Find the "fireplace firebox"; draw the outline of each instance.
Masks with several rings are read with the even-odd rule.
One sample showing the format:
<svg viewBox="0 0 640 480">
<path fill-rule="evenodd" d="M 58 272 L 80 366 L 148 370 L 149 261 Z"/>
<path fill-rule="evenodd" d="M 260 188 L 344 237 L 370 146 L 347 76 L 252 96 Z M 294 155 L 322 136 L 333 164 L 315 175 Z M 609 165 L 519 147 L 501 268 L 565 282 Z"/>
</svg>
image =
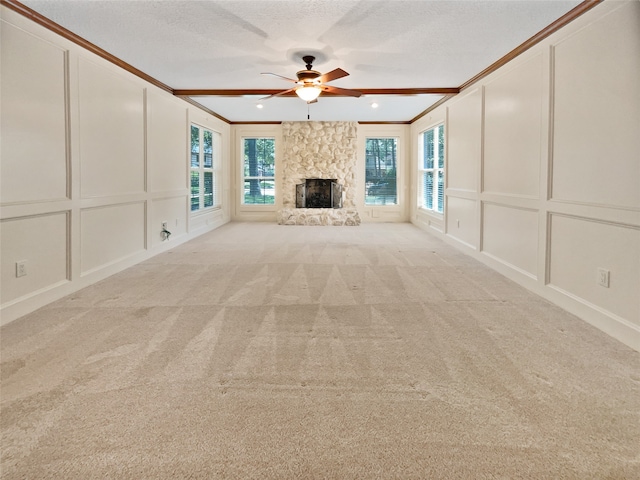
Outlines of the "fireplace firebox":
<svg viewBox="0 0 640 480">
<path fill-rule="evenodd" d="M 312 179 L 306 179 L 304 183 L 296 184 L 296 208 L 342 208 L 342 185 L 338 184 L 336 179 L 325 179 L 316 178 Z"/>
</svg>

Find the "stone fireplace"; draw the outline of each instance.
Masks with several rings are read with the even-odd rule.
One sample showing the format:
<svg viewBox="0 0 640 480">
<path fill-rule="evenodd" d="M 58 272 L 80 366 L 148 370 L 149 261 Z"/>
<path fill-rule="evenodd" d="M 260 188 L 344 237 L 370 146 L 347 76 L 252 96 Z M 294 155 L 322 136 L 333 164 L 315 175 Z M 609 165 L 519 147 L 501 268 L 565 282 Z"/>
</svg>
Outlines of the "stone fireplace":
<svg viewBox="0 0 640 480">
<path fill-rule="evenodd" d="M 282 178 L 283 208 L 277 215 L 278 223 L 288 225 L 360 225 L 360 220 L 355 204 L 357 144 L 357 122 L 283 122 L 283 174 Z M 304 207 L 301 206 L 300 191 L 304 192 Z"/>
</svg>

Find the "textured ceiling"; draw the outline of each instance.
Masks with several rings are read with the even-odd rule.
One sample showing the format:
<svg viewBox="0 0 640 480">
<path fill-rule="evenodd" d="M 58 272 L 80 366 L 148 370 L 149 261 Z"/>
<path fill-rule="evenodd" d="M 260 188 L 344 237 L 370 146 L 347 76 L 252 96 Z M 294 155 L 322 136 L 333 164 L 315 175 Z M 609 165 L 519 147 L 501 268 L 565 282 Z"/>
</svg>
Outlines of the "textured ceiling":
<svg viewBox="0 0 640 480">
<path fill-rule="evenodd" d="M 576 0 L 431 1 L 427 0 L 211 0 L 207 1 L 103 0 L 21 0 L 25 5 L 174 89 L 288 89 L 293 85 L 277 77 L 263 76 L 260 72 L 272 72 L 292 79 L 304 66 L 300 56 L 307 54 L 316 55 L 314 69 L 325 72 L 338 68 L 346 70 L 350 76 L 336 80 L 330 85 L 354 89 L 458 87 L 579 4 Z M 306 120 L 309 113 L 312 120 L 403 121 L 412 119 L 440 99 L 440 95 L 337 97 L 322 95 L 317 103 L 309 106 L 297 98 L 272 98 L 264 102 L 264 109 L 255 108 L 260 96 L 223 97 L 219 96 L 193 97 L 196 101 L 232 122 Z M 380 108 L 370 108 L 375 100 Z"/>
</svg>

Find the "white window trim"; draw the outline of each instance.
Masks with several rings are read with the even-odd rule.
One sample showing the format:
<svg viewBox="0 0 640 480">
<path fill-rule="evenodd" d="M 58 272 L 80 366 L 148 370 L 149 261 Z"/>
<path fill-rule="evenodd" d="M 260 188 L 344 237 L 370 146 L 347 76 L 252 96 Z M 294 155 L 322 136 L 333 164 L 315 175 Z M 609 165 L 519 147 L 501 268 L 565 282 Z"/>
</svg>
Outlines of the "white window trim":
<svg viewBox="0 0 640 480">
<path fill-rule="evenodd" d="M 222 166 L 221 158 L 222 154 L 222 133 L 214 129 L 192 121 L 189 124 L 189 145 L 191 145 L 191 126 L 199 128 L 199 134 L 201 145 L 199 156 L 199 166 L 196 168 L 191 165 L 191 148 L 189 148 L 189 155 L 188 159 L 189 171 L 188 179 L 189 185 L 189 213 L 193 217 L 205 214 L 222 208 L 221 194 Z M 201 189 L 199 194 L 200 208 L 196 210 L 191 210 L 191 173 L 198 170 L 200 179 L 200 185 Z M 213 176 L 213 205 L 204 207 L 204 172 L 212 172 Z M 212 167 L 204 167 L 204 159 L 203 136 L 205 130 L 212 132 Z"/>
<path fill-rule="evenodd" d="M 445 140 L 442 146 L 444 157 L 443 167 L 424 168 L 424 136 L 428 131 L 446 127 L 444 122 L 440 122 L 424 129 L 419 132 L 418 137 L 418 209 L 436 216 L 443 217 L 445 209 L 446 197 L 445 193 L 446 179 L 446 131 L 445 134 Z M 424 203 L 424 177 L 427 172 L 434 172 L 434 180 L 440 171 L 442 171 L 443 179 L 443 209 L 441 213 L 437 208 L 437 188 L 434 188 L 433 193 L 432 201 L 436 208 L 429 208 Z M 437 152 L 434 152 L 434 165 L 436 165 L 436 160 L 438 157 Z M 434 181 L 434 187 L 436 186 L 435 180 Z"/>
<path fill-rule="evenodd" d="M 396 208 L 400 206 L 401 200 L 401 194 L 402 188 L 399 182 L 401 178 L 401 164 L 400 166 L 401 158 L 402 140 L 399 135 L 367 134 L 364 139 L 364 149 L 365 174 L 364 178 L 365 188 L 363 202 L 365 208 L 369 208 L 373 207 L 378 208 Z M 370 204 L 366 203 L 366 141 L 369 139 L 396 139 L 396 203 L 382 204 Z"/>
<path fill-rule="evenodd" d="M 280 192 L 278 172 L 279 144 L 279 136 L 273 133 L 259 132 L 261 133 L 253 132 L 249 133 L 242 132 L 239 136 L 238 150 L 239 154 L 238 169 L 238 193 L 237 202 L 240 210 L 249 211 L 255 210 L 260 211 L 269 211 L 278 208 Z M 268 138 L 274 140 L 274 153 L 275 157 L 274 162 L 274 173 L 273 177 L 244 177 L 244 145 L 245 139 L 251 138 Z M 244 180 L 255 178 L 262 180 L 266 180 L 273 179 L 274 185 L 274 204 L 244 204 Z"/>
</svg>

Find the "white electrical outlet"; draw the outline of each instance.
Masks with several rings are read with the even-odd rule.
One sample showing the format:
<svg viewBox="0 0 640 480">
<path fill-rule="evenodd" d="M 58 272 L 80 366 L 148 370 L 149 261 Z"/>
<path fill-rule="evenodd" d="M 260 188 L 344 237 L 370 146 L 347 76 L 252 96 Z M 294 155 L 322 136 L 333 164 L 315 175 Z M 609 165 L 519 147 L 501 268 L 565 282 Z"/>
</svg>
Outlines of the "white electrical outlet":
<svg viewBox="0 0 640 480">
<path fill-rule="evenodd" d="M 610 271 L 606 269 L 602 268 L 598 268 L 597 271 L 597 284 L 606 288 L 609 288 L 610 284 Z"/>
<path fill-rule="evenodd" d="M 26 266 L 27 260 L 23 260 L 21 261 L 16 262 L 16 277 L 20 277 L 28 275 L 27 274 L 27 270 Z"/>
</svg>

